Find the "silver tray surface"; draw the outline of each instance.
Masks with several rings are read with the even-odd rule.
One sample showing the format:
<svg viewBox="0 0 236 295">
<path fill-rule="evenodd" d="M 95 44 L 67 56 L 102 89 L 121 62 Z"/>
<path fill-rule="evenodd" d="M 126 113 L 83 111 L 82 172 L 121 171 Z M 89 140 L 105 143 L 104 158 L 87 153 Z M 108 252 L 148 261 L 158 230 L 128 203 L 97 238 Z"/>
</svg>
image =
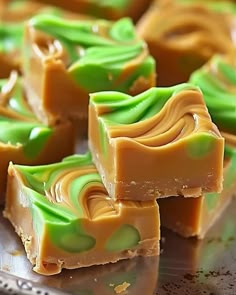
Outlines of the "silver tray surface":
<svg viewBox="0 0 236 295">
<path fill-rule="evenodd" d="M 15 233 L 9 222 L 0 215 L 0 294 L 31 294 L 52 295 L 56 294 L 93 295 L 112 295 L 116 294 L 127 295 L 150 295 L 154 294 L 187 295 L 236 295 L 236 200 L 234 199 L 222 216 L 209 232 L 204 240 L 198 241 L 194 239 L 185 239 L 167 230 L 162 229 L 161 258 L 137 258 L 130 260 L 122 261 L 118 263 L 75 270 L 64 270 L 61 274 L 49 277 L 44 277 L 33 272 L 32 267 L 25 255 L 24 249 L 20 240 Z M 122 292 L 117 294 L 120 290 L 115 288 L 125 282 L 131 284 Z"/>
</svg>

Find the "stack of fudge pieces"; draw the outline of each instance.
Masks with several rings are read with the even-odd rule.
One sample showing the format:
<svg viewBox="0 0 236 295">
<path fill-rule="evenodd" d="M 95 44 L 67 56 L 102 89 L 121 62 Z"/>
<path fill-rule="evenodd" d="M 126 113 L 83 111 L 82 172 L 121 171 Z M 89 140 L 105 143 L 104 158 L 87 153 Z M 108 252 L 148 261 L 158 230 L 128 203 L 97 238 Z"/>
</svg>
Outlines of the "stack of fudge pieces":
<svg viewBox="0 0 236 295">
<path fill-rule="evenodd" d="M 186 237 L 193 236 L 202 237 L 231 200 L 236 183 L 236 141 L 234 123 L 235 66 L 234 61 L 233 42 L 230 38 L 234 17 L 230 3 L 224 10 L 220 5 L 190 4 L 164 0 L 156 1 L 137 24 L 137 32 L 130 18 L 119 18 L 128 14 L 136 21 L 138 17 L 128 11 L 136 1 L 129 1 L 131 6 L 101 8 L 98 1 L 74 1 L 57 1 L 58 5 L 74 12 L 85 13 L 118 19 L 112 21 L 73 14 L 49 7 L 43 11 L 40 4 L 23 2 L 17 5 L 33 5 L 28 15 L 23 15 L 16 19 L 24 20 L 38 12 L 22 25 L 7 18 L 12 2 L 6 1 L 2 3 L 0 30 L 4 39 L 0 41 L 0 64 L 2 55 L 7 66 L 3 66 L 0 85 L 1 139 L 0 151 L 4 163 L 1 167 L 0 176 L 2 203 L 6 194 L 4 214 L 11 222 L 23 242 L 29 259 L 38 273 L 48 275 L 59 273 L 64 268 L 75 268 L 112 262 L 137 256 L 152 256 L 159 255 L 160 223 Z M 88 135 L 89 151 L 83 155 L 73 155 L 77 131 L 88 121 Z M 223 45 L 217 40 L 209 41 L 212 31 L 205 28 L 202 19 L 212 19 L 212 28 L 216 23 L 220 28 L 223 16 L 227 21 L 221 32 L 226 41 Z M 189 19 L 183 25 L 172 17 L 160 33 L 154 28 L 162 28 L 157 21 L 163 23 L 161 13 L 177 15 L 183 10 L 183 15 L 189 12 Z M 207 47 L 200 53 L 201 42 Z M 147 5 L 147 1 L 143 0 L 139 7 Z M 18 63 L 12 63 L 14 57 L 18 59 Z M 79 2 L 82 10 L 76 11 Z M 155 87 L 156 81 L 162 87 Z M 57 4 L 51 0 L 47 4 Z M 157 61 L 149 54 L 149 49 Z M 20 51 L 20 42 L 24 45 Z M 6 188 L 7 166 L 8 179 Z"/>
</svg>

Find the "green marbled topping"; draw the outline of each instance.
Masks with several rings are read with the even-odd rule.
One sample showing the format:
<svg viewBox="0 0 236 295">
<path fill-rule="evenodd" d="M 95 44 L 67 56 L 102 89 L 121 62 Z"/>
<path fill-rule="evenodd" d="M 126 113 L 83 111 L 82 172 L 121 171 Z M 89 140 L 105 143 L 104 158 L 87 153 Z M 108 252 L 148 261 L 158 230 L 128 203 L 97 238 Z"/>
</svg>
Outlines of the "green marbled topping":
<svg viewBox="0 0 236 295">
<path fill-rule="evenodd" d="M 94 21 L 86 20 L 67 20 L 54 16 L 45 14 L 43 15 L 38 15 L 34 17 L 30 20 L 30 25 L 37 29 L 42 31 L 56 38 L 64 43 L 68 43 L 71 46 L 82 46 L 86 48 L 93 46 L 108 46 L 121 44 L 130 44 L 134 42 L 137 38 L 134 27 L 131 20 L 127 18 L 124 18 L 116 22 L 112 22 L 104 20 L 92 20 Z"/>
<path fill-rule="evenodd" d="M 193 73 L 190 78 L 190 82 L 200 87 L 204 95 L 204 99 L 205 101 L 212 119 L 221 130 L 224 130 L 230 133 L 236 134 L 236 115 L 235 117 L 236 102 L 235 98 L 236 92 L 236 70 L 235 66 L 231 65 L 223 59 L 225 57 L 218 56 L 214 56 L 211 60 L 208 65 L 204 66 L 198 70 Z"/>
<path fill-rule="evenodd" d="M 67 252 L 74 253 L 78 253 L 92 249 L 96 243 L 95 238 L 88 234 L 83 227 L 83 221 L 86 217 L 84 215 L 83 203 L 81 199 L 87 188 L 95 186 L 97 194 L 99 186 L 103 188 L 102 181 L 93 164 L 90 153 L 83 155 L 74 155 L 66 158 L 61 162 L 49 165 L 35 166 L 30 166 L 14 165 L 15 167 L 22 176 L 24 180 L 23 192 L 29 202 L 28 206 L 31 207 L 35 231 L 38 235 L 42 234 L 43 229 L 46 228 L 53 244 Z M 106 251 L 120 251 L 129 249 L 137 245 L 140 240 L 140 234 L 134 226 L 126 224 L 119 228 L 107 241 L 106 246 Z M 68 177 L 71 173 L 74 175 L 66 188 L 67 195 L 61 195 L 59 188 L 64 184 L 64 177 Z M 75 174 L 77 170 L 79 174 Z M 83 173 L 79 173 L 83 170 Z"/>
<path fill-rule="evenodd" d="M 0 22 L 0 41 L 1 39 L 0 46 L 0 52 L 5 53 L 20 51 L 22 41 L 23 33 L 23 24 L 12 24 L 4 22 Z"/>
<path fill-rule="evenodd" d="M 182 91 L 189 90 L 199 90 L 199 88 L 193 85 L 186 83 L 170 87 L 156 88 L 152 88 L 138 95 L 132 96 L 118 92 L 113 92 L 111 91 L 95 93 L 90 95 L 90 102 L 92 105 L 105 106 L 108 112 L 100 116 L 101 120 L 106 124 L 110 125 L 133 124 L 150 118 L 156 114 L 161 111 L 161 110 L 170 98 L 174 96 L 178 93 Z"/>
<path fill-rule="evenodd" d="M 20 81 L 21 80 L 17 79 L 13 89 L 8 100 L 1 106 L 0 104 L 0 142 L 6 144 L 16 146 L 20 145 L 23 146 L 24 153 L 28 158 L 32 158 L 36 157 L 40 153 L 42 149 L 53 132 L 52 129 L 38 122 L 34 115 L 29 108 L 24 99 Z M 4 93 L 4 89 L 9 81 L 5 80 L 0 80 L 0 93 Z"/>
<path fill-rule="evenodd" d="M 90 21 L 86 20 L 80 21 L 66 20 L 46 14 L 44 15 L 36 16 L 30 20 L 30 24 L 35 28 L 44 32 L 61 41 L 70 58 L 70 64 L 67 71 L 80 87 L 84 89 L 88 92 L 92 92 L 108 90 L 114 90 L 127 92 L 133 84 L 134 81 L 140 77 L 148 78 L 151 74 L 155 72 L 155 62 L 153 58 L 146 53 L 146 44 L 137 37 L 134 26 L 130 19 L 126 18 L 121 19 L 116 22 L 111 22 L 104 20 L 96 20 Z M 137 65 L 133 67 L 132 71 L 122 77 L 122 73 L 130 63 L 137 59 Z"/>
<path fill-rule="evenodd" d="M 227 169 L 227 173 L 224 174 L 223 191 L 225 190 L 229 190 L 235 182 L 236 180 L 236 148 L 234 148 L 226 144 L 225 146 L 224 153 L 224 157 L 230 160 L 229 166 Z M 204 196 L 209 211 L 211 211 L 215 209 L 217 205 L 220 200 L 221 193 L 206 193 Z"/>
<path fill-rule="evenodd" d="M 140 43 L 128 46 L 113 46 L 107 47 L 104 51 L 104 47 L 97 47 L 89 48 L 81 58 L 70 67 L 68 71 L 75 81 L 83 88 L 91 92 L 110 90 L 116 89 L 117 91 L 126 92 L 132 85 L 134 81 L 140 77 L 148 77 L 153 70 L 154 64 L 152 57 L 148 56 L 144 59 L 142 63 L 136 67 L 135 71 L 126 76 L 122 79 L 119 79 L 121 73 L 121 69 L 125 69 L 130 60 L 133 60 L 142 54 L 145 44 Z"/>
</svg>

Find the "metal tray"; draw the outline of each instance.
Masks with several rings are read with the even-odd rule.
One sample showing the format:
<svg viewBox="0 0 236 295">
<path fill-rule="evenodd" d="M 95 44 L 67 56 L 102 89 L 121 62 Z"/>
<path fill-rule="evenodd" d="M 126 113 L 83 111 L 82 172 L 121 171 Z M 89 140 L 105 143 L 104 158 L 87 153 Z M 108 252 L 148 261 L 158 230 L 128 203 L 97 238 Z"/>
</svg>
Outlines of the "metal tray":
<svg viewBox="0 0 236 295">
<path fill-rule="evenodd" d="M 185 239 L 167 230 L 162 229 L 161 253 L 160 258 L 137 258 L 112 264 L 74 270 L 65 270 L 59 275 L 48 277 L 38 275 L 32 271 L 32 267 L 25 255 L 24 249 L 20 240 L 15 233 L 9 222 L 0 215 L 0 294 L 37 294 L 46 295 L 63 294 L 86 295 L 112 295 L 116 294 L 127 295 L 135 295 L 168 294 L 173 295 L 177 294 L 184 295 L 236 295 L 236 200 L 234 199 L 223 215 L 209 232 L 206 238 L 200 241 L 193 239 Z M 125 282 L 130 285 L 121 292 L 119 288 Z"/>
</svg>

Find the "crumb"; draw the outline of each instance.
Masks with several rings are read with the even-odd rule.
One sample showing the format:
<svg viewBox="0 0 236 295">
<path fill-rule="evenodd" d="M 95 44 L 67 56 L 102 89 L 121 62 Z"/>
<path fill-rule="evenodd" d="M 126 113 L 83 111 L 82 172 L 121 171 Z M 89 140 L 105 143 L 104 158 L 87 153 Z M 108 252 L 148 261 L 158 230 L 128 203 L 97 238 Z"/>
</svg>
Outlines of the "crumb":
<svg viewBox="0 0 236 295">
<path fill-rule="evenodd" d="M 94 281 L 97 282 L 97 278 L 94 278 Z"/>
<path fill-rule="evenodd" d="M 110 283 L 109 285 L 110 287 L 114 287 L 114 284 Z"/>
<path fill-rule="evenodd" d="M 117 293 L 115 294 L 119 294 L 125 291 L 126 291 L 126 290 L 130 285 L 130 284 L 126 282 L 122 283 L 124 284 L 118 285 L 114 288 L 114 291 Z"/>
<path fill-rule="evenodd" d="M 70 279 L 72 279 L 72 276 L 70 276 Z"/>
</svg>

